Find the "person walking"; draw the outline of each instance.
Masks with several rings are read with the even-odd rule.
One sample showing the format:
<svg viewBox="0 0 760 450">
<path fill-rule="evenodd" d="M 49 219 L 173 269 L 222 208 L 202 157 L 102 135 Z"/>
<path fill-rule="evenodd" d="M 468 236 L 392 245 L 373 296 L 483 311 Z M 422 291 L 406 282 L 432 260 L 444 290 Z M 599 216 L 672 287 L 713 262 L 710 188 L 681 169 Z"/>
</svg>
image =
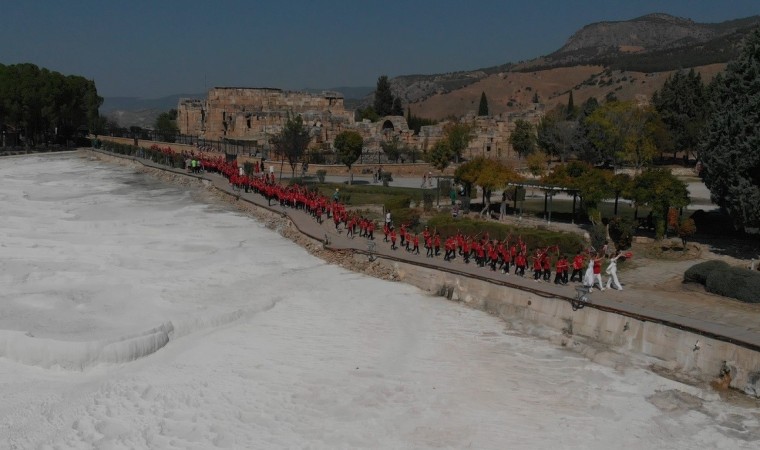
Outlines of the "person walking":
<svg viewBox="0 0 760 450">
<path fill-rule="evenodd" d="M 591 287 L 592 287 L 596 284 L 598 284 L 600 291 L 604 291 L 605 289 L 603 280 L 601 274 L 601 264 L 603 256 L 601 252 L 600 252 L 591 260 L 592 262 L 593 271 Z"/>
<path fill-rule="evenodd" d="M 615 254 L 610 258 L 608 268 L 607 266 L 606 272 L 609 276 L 606 286 L 609 290 L 612 283 L 617 290 L 623 290 L 617 276 L 617 262 L 622 256 L 619 250 L 616 250 Z"/>
<path fill-rule="evenodd" d="M 584 274 L 582 282 L 584 286 L 592 287 L 594 283 L 594 258 L 592 254 L 589 254 L 588 266 Z"/>
<path fill-rule="evenodd" d="M 583 282 L 582 274 L 582 270 L 584 263 L 584 259 L 579 250 L 575 256 L 572 263 L 573 272 L 570 278 L 570 282 L 575 281 L 577 275 L 578 281 Z"/>
</svg>

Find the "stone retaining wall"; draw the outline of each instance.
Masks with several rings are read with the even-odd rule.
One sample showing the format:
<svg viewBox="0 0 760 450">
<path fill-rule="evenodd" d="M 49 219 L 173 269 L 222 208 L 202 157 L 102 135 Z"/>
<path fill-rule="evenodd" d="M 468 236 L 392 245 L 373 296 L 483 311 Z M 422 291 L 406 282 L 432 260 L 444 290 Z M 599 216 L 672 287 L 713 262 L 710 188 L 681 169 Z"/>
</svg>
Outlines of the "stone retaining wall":
<svg viewBox="0 0 760 450">
<path fill-rule="evenodd" d="M 701 382 L 713 382 L 730 371 L 730 376 L 718 380 L 753 396 L 760 397 L 760 353 L 737 345 L 657 323 L 588 307 L 574 311 L 568 301 L 505 287 L 494 283 L 397 261 L 388 261 L 396 270 L 399 280 L 414 285 L 421 289 L 496 315 L 518 329 L 546 338 L 603 364 L 616 366 L 634 362 L 644 363 L 654 368 L 667 371 L 680 377 Z M 535 325 L 543 325 L 551 331 L 535 329 Z"/>
</svg>

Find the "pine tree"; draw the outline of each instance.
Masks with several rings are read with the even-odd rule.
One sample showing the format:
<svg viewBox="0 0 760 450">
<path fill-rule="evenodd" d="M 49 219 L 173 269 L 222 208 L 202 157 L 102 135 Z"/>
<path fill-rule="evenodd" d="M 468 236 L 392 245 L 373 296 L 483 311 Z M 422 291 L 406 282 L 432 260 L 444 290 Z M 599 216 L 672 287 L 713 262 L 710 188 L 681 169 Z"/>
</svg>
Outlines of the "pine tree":
<svg viewBox="0 0 760 450">
<path fill-rule="evenodd" d="M 488 104 L 485 92 L 482 92 L 480 100 L 478 112 L 478 116 L 488 116 L 489 114 Z"/>
<path fill-rule="evenodd" d="M 393 108 L 394 98 L 392 94 L 390 83 L 387 76 L 383 75 L 378 78 L 374 98 L 374 109 L 378 116 L 382 117 L 393 114 Z"/>
<path fill-rule="evenodd" d="M 685 151 L 690 152 L 695 150 L 705 127 L 707 104 L 707 92 L 700 75 L 692 69 L 687 74 L 681 71 L 675 73 L 666 80 L 661 90 L 654 93 L 652 97 L 652 103 L 659 113 L 673 138 L 674 144 L 674 151 Z"/>
<path fill-rule="evenodd" d="M 760 75 L 760 30 L 756 30 L 747 37 L 740 55 L 729 64 L 725 72 L 714 79 L 711 85 L 711 113 L 707 121 L 706 133 L 699 146 L 699 155 L 704 168 L 702 172 L 705 184 L 711 192 L 712 200 L 729 213 L 738 228 L 760 228 Z"/>
</svg>

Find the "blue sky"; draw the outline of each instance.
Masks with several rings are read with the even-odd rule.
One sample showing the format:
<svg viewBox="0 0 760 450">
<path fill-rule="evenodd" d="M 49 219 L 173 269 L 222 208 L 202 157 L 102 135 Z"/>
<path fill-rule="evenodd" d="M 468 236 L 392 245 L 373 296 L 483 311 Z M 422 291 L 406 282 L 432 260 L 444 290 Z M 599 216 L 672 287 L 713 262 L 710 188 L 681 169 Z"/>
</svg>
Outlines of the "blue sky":
<svg viewBox="0 0 760 450">
<path fill-rule="evenodd" d="M 299 1 L 212 0 L 116 1 L 44 1 L 6 1 L 0 9 L 0 64 L 28 62 L 67 74 L 78 74 L 94 80 L 101 95 L 152 98 L 181 93 L 200 93 L 213 86 L 276 87 L 286 89 L 374 86 L 379 75 L 425 74 L 474 69 L 534 58 L 559 49 L 573 32 L 590 23 L 606 20 L 624 20 L 659 11 L 701 22 L 716 22 L 760 14 L 760 0 L 602 0 L 402 1 Z"/>
</svg>

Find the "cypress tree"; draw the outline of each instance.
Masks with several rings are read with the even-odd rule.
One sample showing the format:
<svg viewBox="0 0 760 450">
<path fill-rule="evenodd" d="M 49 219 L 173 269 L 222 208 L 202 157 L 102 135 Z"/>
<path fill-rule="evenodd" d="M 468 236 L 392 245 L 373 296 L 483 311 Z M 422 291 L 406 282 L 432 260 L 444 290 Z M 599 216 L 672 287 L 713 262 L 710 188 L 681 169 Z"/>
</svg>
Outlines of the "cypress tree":
<svg viewBox="0 0 760 450">
<path fill-rule="evenodd" d="M 567 107 L 567 119 L 570 120 L 575 118 L 576 112 L 574 104 L 573 94 L 573 90 L 570 90 L 568 102 Z"/>
<path fill-rule="evenodd" d="M 382 75 L 378 79 L 374 96 L 374 111 L 381 117 L 391 115 L 393 111 L 394 98 L 391 91 L 391 87 L 387 75 Z"/>
<path fill-rule="evenodd" d="M 392 111 L 392 115 L 397 116 L 403 116 L 404 114 L 403 110 L 402 101 L 400 97 L 395 97 L 393 101 Z"/>
<path fill-rule="evenodd" d="M 489 114 L 488 104 L 485 92 L 482 92 L 480 100 L 478 112 L 478 116 L 488 116 Z"/>
</svg>

